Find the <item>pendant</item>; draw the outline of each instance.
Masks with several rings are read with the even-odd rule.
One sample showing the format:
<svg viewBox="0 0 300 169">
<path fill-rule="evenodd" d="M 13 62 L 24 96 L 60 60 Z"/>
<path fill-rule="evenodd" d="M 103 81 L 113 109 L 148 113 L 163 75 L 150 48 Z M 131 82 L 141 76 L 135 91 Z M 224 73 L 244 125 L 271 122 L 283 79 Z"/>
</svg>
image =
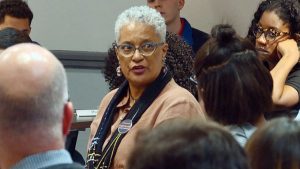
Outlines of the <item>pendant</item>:
<svg viewBox="0 0 300 169">
<path fill-rule="evenodd" d="M 126 119 L 124 120 L 120 123 L 118 128 L 118 132 L 121 134 L 127 133 L 131 128 L 132 126 L 132 120 L 130 119 Z"/>
</svg>

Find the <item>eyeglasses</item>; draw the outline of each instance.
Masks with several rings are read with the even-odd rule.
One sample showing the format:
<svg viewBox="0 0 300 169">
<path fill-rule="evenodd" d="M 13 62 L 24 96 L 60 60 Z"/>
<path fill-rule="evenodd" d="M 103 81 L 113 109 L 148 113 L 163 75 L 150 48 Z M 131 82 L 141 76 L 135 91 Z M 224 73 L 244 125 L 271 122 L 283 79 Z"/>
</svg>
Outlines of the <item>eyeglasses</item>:
<svg viewBox="0 0 300 169">
<path fill-rule="evenodd" d="M 257 39 L 262 36 L 263 33 L 264 35 L 264 36 L 266 40 L 266 41 L 271 42 L 269 41 L 274 41 L 277 37 L 285 35 L 289 35 L 291 33 L 287 32 L 281 32 L 273 28 L 268 28 L 264 29 L 260 26 L 258 25 L 254 28 L 253 33 L 254 34 L 256 39 Z"/>
<path fill-rule="evenodd" d="M 133 44 L 129 44 L 129 43 L 117 45 L 116 47 L 119 53 L 125 57 L 132 57 L 134 54 L 136 50 L 138 50 L 140 54 L 146 57 L 150 56 L 154 53 L 158 46 L 160 46 L 164 44 L 164 42 L 159 43 L 153 42 L 148 42 L 141 44 L 137 49 Z"/>
</svg>

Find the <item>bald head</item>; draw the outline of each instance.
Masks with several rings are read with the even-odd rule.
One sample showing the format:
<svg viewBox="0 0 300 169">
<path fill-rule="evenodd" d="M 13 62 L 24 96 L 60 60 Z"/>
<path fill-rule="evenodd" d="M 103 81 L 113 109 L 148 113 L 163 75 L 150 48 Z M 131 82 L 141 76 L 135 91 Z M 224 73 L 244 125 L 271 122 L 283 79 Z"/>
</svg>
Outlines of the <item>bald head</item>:
<svg viewBox="0 0 300 169">
<path fill-rule="evenodd" d="M 17 131 L 23 131 L 24 127 L 27 130 L 31 128 L 34 129 L 40 128 L 44 130 L 48 128 L 58 127 L 61 126 L 64 104 L 67 99 L 67 85 L 65 72 L 62 65 L 53 54 L 44 48 L 33 44 L 18 44 L 3 51 L 0 56 L 0 129 L 8 129 Z"/>
</svg>

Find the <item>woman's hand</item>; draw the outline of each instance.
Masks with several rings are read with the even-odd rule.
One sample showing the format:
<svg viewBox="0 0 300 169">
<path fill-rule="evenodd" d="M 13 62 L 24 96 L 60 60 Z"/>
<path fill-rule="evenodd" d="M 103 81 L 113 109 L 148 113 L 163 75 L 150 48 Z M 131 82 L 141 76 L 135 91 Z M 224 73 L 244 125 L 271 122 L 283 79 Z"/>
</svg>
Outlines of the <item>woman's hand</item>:
<svg viewBox="0 0 300 169">
<path fill-rule="evenodd" d="M 288 39 L 278 43 L 277 50 L 278 55 L 279 59 L 285 57 L 291 62 L 295 64 L 299 61 L 299 50 L 296 41 L 293 39 Z"/>
<path fill-rule="evenodd" d="M 285 107 L 291 107 L 298 103 L 299 101 L 299 95 L 296 89 L 288 85 L 285 85 L 286 80 L 290 72 L 297 63 L 298 63 L 299 59 L 299 52 L 297 44 L 295 40 L 291 39 L 288 39 L 278 43 L 277 48 L 278 55 L 280 60 L 279 61 L 274 68 L 270 72 L 273 79 L 273 91 L 272 96 L 273 102 L 276 106 Z"/>
</svg>

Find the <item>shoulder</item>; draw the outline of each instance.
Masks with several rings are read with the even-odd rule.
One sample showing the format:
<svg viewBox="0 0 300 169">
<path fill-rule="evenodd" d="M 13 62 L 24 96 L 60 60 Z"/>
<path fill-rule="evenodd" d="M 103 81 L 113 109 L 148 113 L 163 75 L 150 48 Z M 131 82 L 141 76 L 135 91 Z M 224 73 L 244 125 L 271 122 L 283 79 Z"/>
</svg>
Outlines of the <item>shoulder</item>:
<svg viewBox="0 0 300 169">
<path fill-rule="evenodd" d="M 200 105 L 193 95 L 190 92 L 176 84 L 176 82 L 172 79 L 167 85 L 165 88 L 155 101 L 154 104 L 155 107 L 159 107 L 159 117 L 163 119 L 169 118 L 172 117 L 187 117 L 189 118 L 193 116 L 199 116 L 200 114 L 200 118 L 205 119 L 204 111 L 202 109 Z"/>
<path fill-rule="evenodd" d="M 119 88 L 115 89 L 107 93 L 103 98 L 103 100 L 111 99 L 116 93 L 118 89 Z"/>
<path fill-rule="evenodd" d="M 209 38 L 209 34 L 205 32 L 200 30 L 193 27 L 192 28 L 192 33 L 195 37 L 199 37 L 204 39 L 207 40 Z"/>
<path fill-rule="evenodd" d="M 180 86 L 172 79 L 166 86 L 162 92 L 159 97 L 163 98 L 167 100 L 169 99 L 173 100 L 177 100 L 194 101 L 192 102 L 196 101 L 197 102 L 193 95 L 187 90 L 184 88 Z"/>
<path fill-rule="evenodd" d="M 109 103 L 116 93 L 118 89 L 119 88 L 115 89 L 111 91 L 104 96 L 101 101 L 100 106 L 101 108 L 101 105 L 107 105 Z"/>
<path fill-rule="evenodd" d="M 84 166 L 79 165 L 81 164 L 76 163 L 73 163 L 69 164 L 60 164 L 47 167 L 43 168 L 44 169 L 84 169 Z"/>
<path fill-rule="evenodd" d="M 243 146 L 245 145 L 247 141 L 256 129 L 256 127 L 248 123 L 246 123 L 242 125 L 230 125 L 226 127 L 228 128 L 230 132 L 237 141 L 238 142 L 239 142 L 241 146 Z"/>
<path fill-rule="evenodd" d="M 292 87 L 297 90 L 298 93 L 300 93 L 300 63 L 298 63 L 292 70 L 288 75 L 286 82 L 286 84 Z"/>
<path fill-rule="evenodd" d="M 192 35 L 194 42 L 195 43 L 199 44 L 201 47 L 209 38 L 209 34 L 207 34 L 207 33 L 192 27 Z"/>
</svg>

